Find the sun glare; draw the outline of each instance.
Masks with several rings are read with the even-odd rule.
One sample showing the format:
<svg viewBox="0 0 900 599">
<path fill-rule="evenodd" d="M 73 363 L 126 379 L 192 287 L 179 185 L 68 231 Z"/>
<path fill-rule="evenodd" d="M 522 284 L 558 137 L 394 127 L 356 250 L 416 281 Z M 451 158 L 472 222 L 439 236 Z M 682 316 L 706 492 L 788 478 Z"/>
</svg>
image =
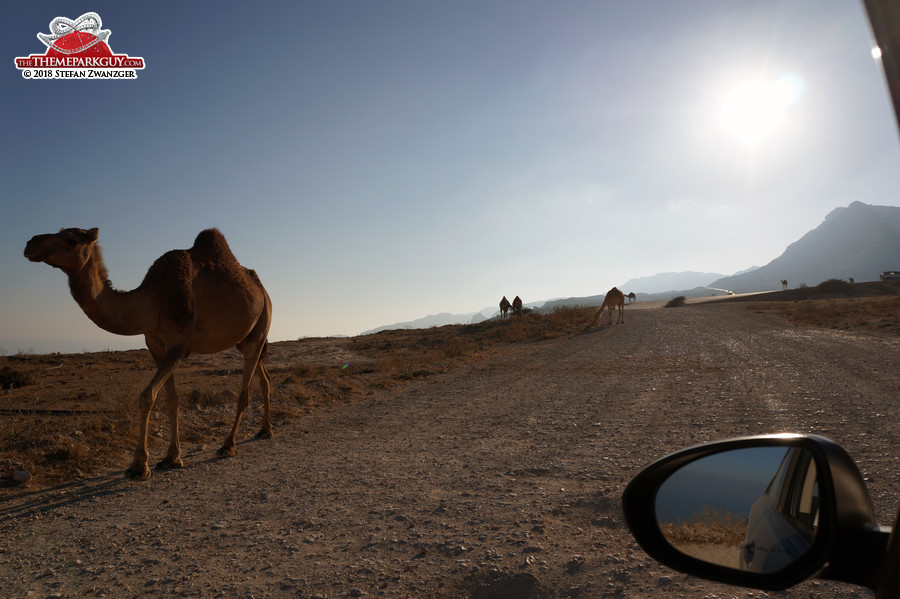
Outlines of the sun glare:
<svg viewBox="0 0 900 599">
<path fill-rule="evenodd" d="M 786 75 L 773 81 L 759 80 L 749 80 L 732 88 L 724 95 L 719 112 L 719 121 L 724 130 L 741 142 L 747 144 L 755 144 L 771 137 L 781 129 L 788 115 L 790 106 L 796 102 L 801 92 L 801 81 L 798 76 Z"/>
</svg>

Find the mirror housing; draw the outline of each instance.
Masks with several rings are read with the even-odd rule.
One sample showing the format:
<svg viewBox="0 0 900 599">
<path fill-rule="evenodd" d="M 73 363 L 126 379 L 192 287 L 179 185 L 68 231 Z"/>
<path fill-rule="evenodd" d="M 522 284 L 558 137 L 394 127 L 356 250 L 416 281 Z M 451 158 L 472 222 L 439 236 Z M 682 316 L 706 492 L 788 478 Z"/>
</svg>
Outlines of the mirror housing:
<svg viewBox="0 0 900 599">
<path fill-rule="evenodd" d="M 769 590 L 783 589 L 815 576 L 874 588 L 884 560 L 890 529 L 874 525 L 873 505 L 856 465 L 843 448 L 826 438 L 814 435 L 780 434 L 738 438 L 691 447 L 666 456 L 649 465 L 630 481 L 623 494 L 623 508 L 626 521 L 636 540 L 649 555 L 673 569 L 704 578 L 732 584 Z M 809 452 L 815 462 L 819 477 L 819 521 L 816 536 L 808 550 L 784 568 L 772 573 L 750 572 L 711 563 L 683 553 L 669 543 L 660 528 L 656 512 L 656 497 L 661 486 L 673 474 L 685 466 L 703 458 L 729 451 L 760 447 L 798 448 Z"/>
</svg>

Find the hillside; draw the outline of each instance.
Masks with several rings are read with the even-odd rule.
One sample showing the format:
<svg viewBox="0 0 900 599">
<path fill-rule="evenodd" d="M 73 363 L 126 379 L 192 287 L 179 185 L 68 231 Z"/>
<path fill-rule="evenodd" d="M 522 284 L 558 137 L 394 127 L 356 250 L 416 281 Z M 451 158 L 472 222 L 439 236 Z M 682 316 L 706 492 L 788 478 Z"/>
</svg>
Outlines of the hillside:
<svg viewBox="0 0 900 599">
<path fill-rule="evenodd" d="M 689 272 L 673 272 L 663 273 L 631 279 L 618 287 L 626 293 L 631 292 L 638 294 L 644 294 L 665 293 L 673 290 L 690 289 L 708 286 L 711 282 L 726 276 L 719 273 Z"/>
<path fill-rule="evenodd" d="M 786 278 L 791 288 L 806 284 L 812 286 L 832 278 L 847 280 L 851 277 L 858 281 L 876 281 L 880 272 L 885 270 L 900 269 L 900 207 L 868 205 L 857 201 L 846 207 L 837 208 L 827 215 L 823 223 L 786 248 L 783 254 L 765 266 L 748 273 L 719 279 L 712 283 L 711 287 L 728 289 L 738 293 L 781 289 L 781 280 Z"/>
<path fill-rule="evenodd" d="M 858 282 L 877 280 L 879 273 L 885 270 L 900 270 L 900 207 L 868 205 L 857 201 L 846 207 L 837 208 L 827 215 L 823 223 L 789 246 L 782 255 L 763 267 L 754 267 L 730 276 L 692 271 L 663 273 L 631 279 L 617 287 L 626 293 L 634 292 L 639 302 L 667 300 L 679 295 L 689 298 L 724 294 L 726 289 L 738 293 L 781 290 L 781 280 L 786 279 L 791 287 L 814 286 L 829 279 L 854 279 Z M 416 320 L 383 326 L 360 333 L 365 335 L 393 329 L 415 329 L 456 324 L 479 323 L 497 316 L 500 310 L 488 307 L 476 313 L 430 315 Z M 526 303 L 526 306 L 546 314 L 561 306 L 599 306 L 604 301 L 604 292 L 593 296 L 564 298 Z"/>
</svg>

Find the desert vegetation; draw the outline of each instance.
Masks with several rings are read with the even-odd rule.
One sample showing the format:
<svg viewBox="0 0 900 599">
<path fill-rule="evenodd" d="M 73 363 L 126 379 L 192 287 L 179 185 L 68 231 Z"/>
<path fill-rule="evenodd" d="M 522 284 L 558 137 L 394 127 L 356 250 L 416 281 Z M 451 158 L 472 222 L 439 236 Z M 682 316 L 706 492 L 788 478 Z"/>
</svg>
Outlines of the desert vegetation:
<svg viewBox="0 0 900 599">
<path fill-rule="evenodd" d="M 666 303 L 665 307 L 669 308 L 680 307 L 684 306 L 686 304 L 686 300 L 685 296 L 677 296 Z"/>
<path fill-rule="evenodd" d="M 777 315 L 797 326 L 807 326 L 843 330 L 865 330 L 891 332 L 900 332 L 900 297 L 894 293 L 876 293 L 880 291 L 890 292 L 892 288 L 887 286 L 882 290 L 880 284 L 873 284 L 876 294 L 858 295 L 850 295 L 851 291 L 860 285 L 853 286 L 846 281 L 836 280 L 828 280 L 815 287 L 809 287 L 793 290 L 791 298 L 787 301 L 761 301 L 748 303 L 748 308 L 757 312 Z"/>
<path fill-rule="evenodd" d="M 747 528 L 747 515 L 733 513 L 725 508 L 719 507 L 705 506 L 703 510 L 682 522 L 661 524 L 660 528 L 664 536 L 675 548 L 684 553 L 700 559 L 735 568 L 739 567 L 740 549 L 746 536 Z"/>
<path fill-rule="evenodd" d="M 152 375 L 154 364 L 147 350 L 79 354 L 20 355 L 0 357 L 0 494 L 17 486 L 16 473 L 27 472 L 33 475 L 31 484 L 58 484 L 110 469 L 125 469 L 140 426 L 134 407 L 140 391 Z M 352 401 L 375 391 L 446 371 L 468 361 L 486 359 L 505 345 L 570 335 L 582 330 L 593 315 L 592 307 L 560 307 L 545 315 L 530 311 L 515 319 L 414 330 L 394 330 L 346 339 L 306 339 L 271 344 L 269 366 L 273 381 L 272 417 L 276 426 L 329 402 Z M 181 405 L 181 437 L 189 453 L 215 443 L 225 434 L 232 419 L 242 360 L 236 351 L 217 355 L 193 356 L 175 374 Z M 159 398 L 151 415 L 150 454 L 161 457 L 165 453 L 168 421 L 163 398 Z M 249 418 L 258 418 L 259 398 L 253 397 Z M 324 345 L 340 349 L 313 352 L 310 348 Z"/>
<path fill-rule="evenodd" d="M 25 386 L 33 383 L 34 382 L 31 376 L 24 372 L 11 368 L 8 366 L 3 366 L 0 370 L 0 389 L 12 389 Z"/>
<path fill-rule="evenodd" d="M 663 534 L 670 543 L 677 548 L 686 545 L 706 545 L 739 546 L 743 541 L 746 535 L 746 527 L 747 518 L 745 514 L 736 514 L 725 508 L 715 508 L 711 506 L 705 506 L 702 511 L 681 522 L 661 524 L 660 528 Z"/>
</svg>

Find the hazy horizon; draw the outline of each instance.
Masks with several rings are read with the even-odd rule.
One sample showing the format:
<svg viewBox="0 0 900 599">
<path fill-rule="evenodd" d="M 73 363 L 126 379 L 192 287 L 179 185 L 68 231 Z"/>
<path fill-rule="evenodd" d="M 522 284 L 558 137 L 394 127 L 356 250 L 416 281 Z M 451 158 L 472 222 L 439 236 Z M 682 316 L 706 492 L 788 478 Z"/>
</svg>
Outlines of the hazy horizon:
<svg viewBox="0 0 900 599">
<path fill-rule="evenodd" d="M 522 1 L 266 3 L 126 4 L 100 0 L 76 9 L 69 2 L 18 3 L 7 6 L 2 126 L 4 216 L 0 238 L 0 348 L 7 353 L 97 350 L 143 347 L 142 338 L 114 336 L 97 328 L 73 301 L 63 273 L 21 255 L 28 238 L 64 227 L 98 227 L 111 282 L 120 290 L 137 288 L 152 261 L 170 249 L 190 247 L 199 230 L 217 226 L 242 264 L 256 270 L 274 301 L 271 341 L 352 334 L 434 313 L 474 313 L 518 294 L 527 302 L 602 294 L 614 285 L 659 273 L 689 271 L 732 273 L 773 260 L 834 209 L 854 202 L 900 206 L 900 145 L 884 79 L 861 3 L 836 0 L 681 2 L 646 0 L 624 3 Z M 13 58 L 45 52 L 38 37 L 56 16 L 75 19 L 88 10 L 100 14 L 112 51 L 144 58 L 146 66 L 133 81 L 28 80 L 15 67 Z"/>
</svg>

